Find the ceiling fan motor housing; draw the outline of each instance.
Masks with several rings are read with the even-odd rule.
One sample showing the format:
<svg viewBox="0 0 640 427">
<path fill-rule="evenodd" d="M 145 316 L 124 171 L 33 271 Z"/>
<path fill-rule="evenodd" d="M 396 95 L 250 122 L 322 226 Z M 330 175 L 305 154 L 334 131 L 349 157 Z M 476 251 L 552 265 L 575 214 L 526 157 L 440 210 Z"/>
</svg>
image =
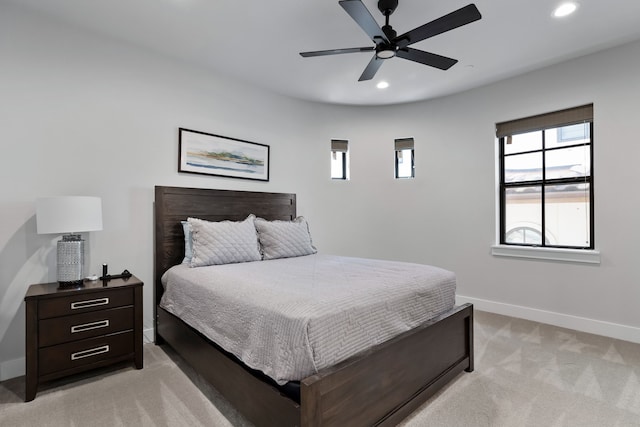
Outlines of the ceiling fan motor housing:
<svg viewBox="0 0 640 427">
<path fill-rule="evenodd" d="M 390 25 L 386 25 L 381 28 L 384 33 L 388 39 L 390 41 L 391 41 L 396 38 L 397 34 L 397 33 Z"/>
<path fill-rule="evenodd" d="M 384 16 L 388 16 L 392 14 L 394 12 L 398 5 L 398 0 L 379 0 L 378 3 L 378 8 L 380 11 Z"/>
</svg>

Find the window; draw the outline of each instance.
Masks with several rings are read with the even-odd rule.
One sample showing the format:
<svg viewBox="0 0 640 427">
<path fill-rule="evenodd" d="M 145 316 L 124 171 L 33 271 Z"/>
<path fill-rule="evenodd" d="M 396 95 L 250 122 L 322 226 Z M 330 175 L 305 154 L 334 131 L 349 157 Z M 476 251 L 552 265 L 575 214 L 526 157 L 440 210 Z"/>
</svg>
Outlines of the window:
<svg viewBox="0 0 640 427">
<path fill-rule="evenodd" d="M 413 138 L 404 138 L 400 139 L 395 139 L 395 179 L 404 178 L 415 178 L 414 151 L 414 142 Z"/>
<path fill-rule="evenodd" d="M 560 111 L 497 124 L 497 135 L 499 139 L 500 243 L 507 245 L 583 249 L 593 249 L 593 213 L 594 209 L 593 186 L 593 104 Z"/>
<path fill-rule="evenodd" d="M 331 140 L 331 179 L 346 180 L 348 179 L 348 140 Z"/>
</svg>

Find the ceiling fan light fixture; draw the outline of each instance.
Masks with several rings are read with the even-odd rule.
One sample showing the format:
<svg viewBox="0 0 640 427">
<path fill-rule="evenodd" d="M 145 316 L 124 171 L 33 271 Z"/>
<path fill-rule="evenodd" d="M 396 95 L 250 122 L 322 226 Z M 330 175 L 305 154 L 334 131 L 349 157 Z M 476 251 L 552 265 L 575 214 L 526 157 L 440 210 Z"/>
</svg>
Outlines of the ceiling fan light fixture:
<svg viewBox="0 0 640 427">
<path fill-rule="evenodd" d="M 380 59 L 388 59 L 392 58 L 396 56 L 396 50 L 393 46 L 389 46 L 387 47 L 383 47 L 377 50 L 376 53 L 376 57 Z"/>
<path fill-rule="evenodd" d="M 376 87 L 379 89 L 385 89 L 389 87 L 389 83 L 385 81 L 381 81 L 377 83 Z"/>
</svg>

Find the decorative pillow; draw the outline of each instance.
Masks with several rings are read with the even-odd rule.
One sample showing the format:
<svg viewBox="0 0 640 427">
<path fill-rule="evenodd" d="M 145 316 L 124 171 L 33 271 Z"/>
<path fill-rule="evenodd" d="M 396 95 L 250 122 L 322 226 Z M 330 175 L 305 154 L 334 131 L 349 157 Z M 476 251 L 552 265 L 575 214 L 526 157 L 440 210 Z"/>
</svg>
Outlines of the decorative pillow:
<svg viewBox="0 0 640 427">
<path fill-rule="evenodd" d="M 182 263 L 190 263 L 192 256 L 192 243 L 191 228 L 188 221 L 181 221 L 183 229 L 185 244 L 185 256 Z"/>
<path fill-rule="evenodd" d="M 190 267 L 236 263 L 261 260 L 261 256 L 254 223 L 255 215 L 249 215 L 244 221 L 236 222 L 230 221 L 212 222 L 195 218 L 188 218 L 193 243 Z"/>
<path fill-rule="evenodd" d="M 293 257 L 313 254 L 317 252 L 316 248 L 313 246 L 308 225 L 304 217 L 298 217 L 292 221 L 279 221 L 281 220 L 270 221 L 260 218 L 255 218 L 255 226 L 257 230 L 262 254 L 264 260 Z"/>
</svg>

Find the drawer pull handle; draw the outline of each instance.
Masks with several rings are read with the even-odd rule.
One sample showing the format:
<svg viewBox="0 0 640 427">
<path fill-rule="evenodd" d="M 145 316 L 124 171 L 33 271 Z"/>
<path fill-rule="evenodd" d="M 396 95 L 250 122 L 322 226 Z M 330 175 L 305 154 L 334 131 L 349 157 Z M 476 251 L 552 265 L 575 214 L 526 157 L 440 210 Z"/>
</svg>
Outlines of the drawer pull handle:
<svg viewBox="0 0 640 427">
<path fill-rule="evenodd" d="M 73 361 L 79 359 L 93 356 L 109 352 L 109 345 L 105 345 L 103 346 L 98 347 L 91 349 L 85 350 L 71 354 L 71 360 Z"/>
<path fill-rule="evenodd" d="M 102 298 L 98 299 L 75 302 L 71 302 L 71 308 L 72 310 L 85 308 L 98 306 L 105 305 L 109 304 L 109 299 L 107 296 L 106 298 Z"/>
<path fill-rule="evenodd" d="M 107 319 L 105 320 L 104 320 L 78 325 L 71 326 L 71 333 L 75 333 L 82 332 L 94 329 L 102 328 L 110 326 L 109 325 L 109 320 Z"/>
</svg>

